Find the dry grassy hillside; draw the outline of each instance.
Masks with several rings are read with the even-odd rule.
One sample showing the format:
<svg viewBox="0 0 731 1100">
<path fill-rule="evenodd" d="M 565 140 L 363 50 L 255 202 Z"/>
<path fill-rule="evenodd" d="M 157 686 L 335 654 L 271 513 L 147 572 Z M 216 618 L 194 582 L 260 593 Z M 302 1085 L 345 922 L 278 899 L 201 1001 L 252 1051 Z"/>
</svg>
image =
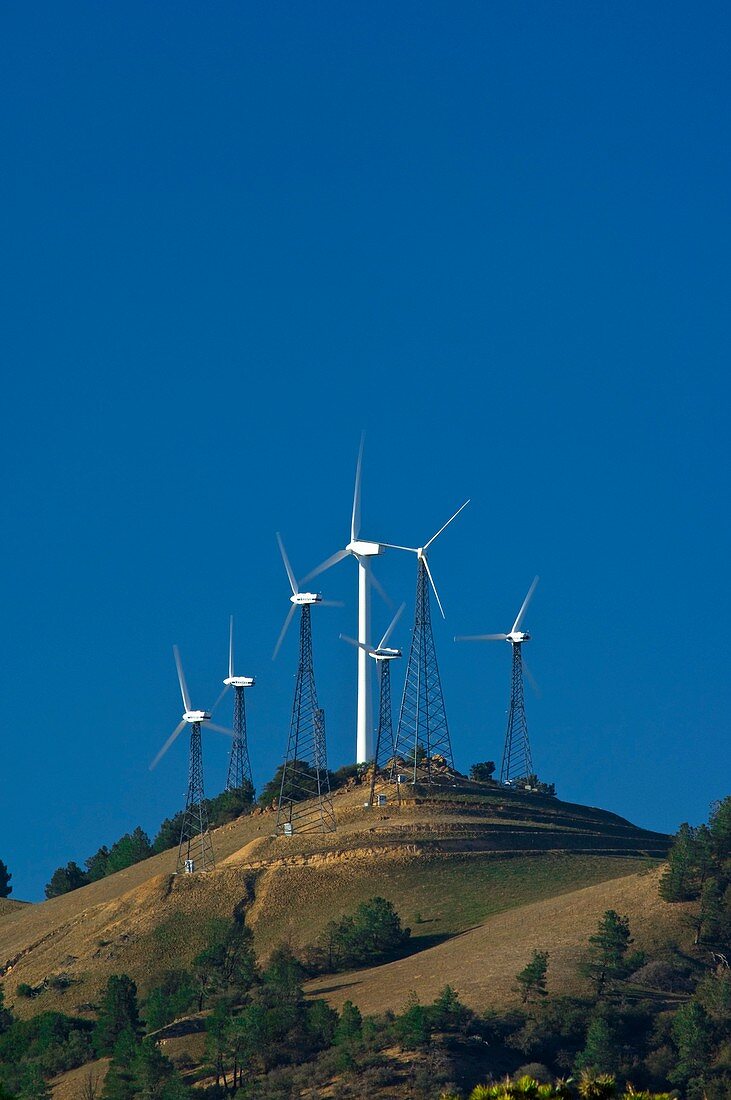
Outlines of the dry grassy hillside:
<svg viewBox="0 0 731 1100">
<path fill-rule="evenodd" d="M 183 966 L 200 950 L 210 917 L 230 917 L 236 907 L 245 908 L 261 954 L 285 939 L 297 944 L 313 943 L 326 923 L 377 892 L 393 900 L 414 934 L 415 947 L 430 947 L 430 951 L 392 966 L 411 964 L 448 948 L 458 952 L 464 936 L 435 947 L 437 941 L 472 928 L 499 913 L 624 876 L 665 853 L 668 838 L 638 829 L 612 814 L 551 799 L 464 784 L 429 798 L 409 798 L 377 810 L 364 810 L 362 788 L 337 793 L 338 832 L 328 835 L 273 836 L 275 820 L 271 813 L 253 815 L 214 831 L 217 870 L 206 874 L 174 876 L 176 852 L 168 852 L 62 897 L 32 906 L 7 905 L 0 912 L 0 975 L 8 1000 L 23 1016 L 54 1007 L 69 1012 L 90 1011 L 110 973 L 131 973 L 144 993 L 166 969 Z M 18 999 L 16 989 L 21 981 L 39 991 L 33 999 Z M 69 983 L 64 991 L 50 981 L 61 976 Z"/>
<path fill-rule="evenodd" d="M 530 960 L 533 949 L 549 951 L 549 988 L 557 994 L 576 993 L 587 987 L 578 974 L 579 959 L 590 935 L 596 931 L 597 922 L 609 907 L 628 916 L 636 947 L 646 949 L 675 937 L 680 943 L 690 937 L 679 906 L 672 906 L 660 900 L 657 889 L 661 868 L 654 868 L 521 906 L 518 920 L 515 912 L 505 911 L 492 915 L 484 923 L 420 953 L 379 967 L 318 979 L 307 986 L 309 993 L 324 995 L 338 1009 L 349 998 L 365 1013 L 401 1010 L 411 990 L 425 1003 L 432 1001 L 447 983 L 456 988 L 463 1003 L 481 1012 L 520 1001 L 514 989 L 516 973 Z"/>
</svg>

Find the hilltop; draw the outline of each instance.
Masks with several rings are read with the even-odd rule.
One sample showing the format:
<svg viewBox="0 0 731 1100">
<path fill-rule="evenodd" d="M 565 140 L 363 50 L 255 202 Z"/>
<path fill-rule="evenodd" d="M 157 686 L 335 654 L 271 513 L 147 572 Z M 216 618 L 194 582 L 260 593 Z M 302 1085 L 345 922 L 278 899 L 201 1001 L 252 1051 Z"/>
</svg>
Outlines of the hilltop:
<svg viewBox="0 0 731 1100">
<path fill-rule="evenodd" d="M 381 808 L 364 808 L 365 788 L 356 786 L 336 793 L 337 833 L 274 836 L 275 816 L 271 811 L 246 816 L 214 831 L 217 870 L 190 876 L 175 876 L 176 851 L 170 850 L 68 894 L 35 905 L 7 904 L 0 909 L 0 974 L 8 1003 L 24 1017 L 49 1008 L 90 1015 L 110 973 L 129 972 L 144 995 L 166 969 L 187 965 L 203 945 L 208 919 L 244 911 L 262 958 L 283 940 L 298 948 L 315 942 L 327 923 L 377 893 L 393 901 L 412 934 L 411 956 L 362 975 L 346 994 L 369 1005 L 387 994 L 386 970 L 395 975 L 400 1000 L 407 988 L 431 990 L 435 980 L 457 982 L 469 950 L 486 954 L 481 936 L 504 936 L 520 962 L 536 943 L 537 928 L 563 928 L 569 964 L 575 947 L 586 936 L 582 920 L 572 925 L 566 914 L 576 914 L 578 891 L 589 923 L 618 889 L 649 927 L 663 915 L 640 900 L 655 892 L 655 878 L 646 872 L 667 853 L 668 837 L 638 828 L 614 813 L 545 796 L 465 782 L 430 792 L 410 791 Z M 506 992 L 506 979 L 498 979 L 488 956 L 482 979 L 472 978 L 474 1002 Z M 329 982 L 336 1004 L 347 981 Z M 37 994 L 22 1000 L 15 991 L 22 982 Z M 522 906 L 520 922 L 510 912 Z"/>
</svg>

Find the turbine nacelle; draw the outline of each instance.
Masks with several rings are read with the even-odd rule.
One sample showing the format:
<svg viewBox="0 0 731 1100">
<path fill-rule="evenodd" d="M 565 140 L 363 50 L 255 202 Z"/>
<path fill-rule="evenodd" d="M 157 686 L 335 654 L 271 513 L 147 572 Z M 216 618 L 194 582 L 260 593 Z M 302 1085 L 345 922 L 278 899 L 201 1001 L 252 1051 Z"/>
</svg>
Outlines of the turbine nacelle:
<svg viewBox="0 0 731 1100">
<path fill-rule="evenodd" d="M 403 657 L 401 649 L 385 648 L 379 648 L 377 649 L 369 649 L 368 651 L 370 656 L 376 661 L 391 660 Z"/>
<path fill-rule="evenodd" d="M 521 644 L 530 640 L 531 636 L 528 632 L 514 631 L 507 635 L 505 640 L 510 642 L 513 644 Z"/>
<path fill-rule="evenodd" d="M 211 713 L 203 710 L 186 710 L 182 717 L 183 721 L 190 724 L 202 723 L 211 720 Z"/>
<path fill-rule="evenodd" d="M 368 557 L 377 556 L 383 553 L 383 548 L 382 544 L 358 539 L 354 538 L 346 545 L 345 550 L 359 557 Z"/>
<path fill-rule="evenodd" d="M 244 688 L 253 686 L 255 683 L 255 678 L 251 677 L 237 676 L 229 676 L 222 682 L 228 687 L 237 687 Z"/>
<path fill-rule="evenodd" d="M 317 593 L 303 592 L 295 592 L 290 598 L 290 602 L 296 606 L 304 606 L 322 602 L 323 598 L 321 594 Z"/>
</svg>

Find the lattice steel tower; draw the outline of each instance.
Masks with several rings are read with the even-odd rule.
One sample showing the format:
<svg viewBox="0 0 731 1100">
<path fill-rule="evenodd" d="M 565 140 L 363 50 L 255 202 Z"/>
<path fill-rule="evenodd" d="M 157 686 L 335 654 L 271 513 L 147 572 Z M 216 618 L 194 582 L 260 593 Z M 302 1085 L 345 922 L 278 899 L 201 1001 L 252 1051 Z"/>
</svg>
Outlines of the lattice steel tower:
<svg viewBox="0 0 731 1100">
<path fill-rule="evenodd" d="M 282 777 L 277 817 L 277 831 L 292 832 L 335 831 L 336 823 L 328 777 L 324 714 L 318 704 L 313 666 L 310 604 L 301 607 L 299 660 L 286 757 Z"/>
<path fill-rule="evenodd" d="M 418 564 L 415 621 L 401 704 L 395 750 L 395 756 L 408 760 L 414 783 L 421 781 L 431 783 L 435 780 L 434 756 L 442 756 L 449 768 L 453 767 L 452 749 L 431 624 L 428 566 L 425 557 L 420 557 Z"/>
<path fill-rule="evenodd" d="M 244 691 L 252 686 L 256 683 L 253 677 L 236 676 L 234 672 L 233 643 L 233 615 L 230 619 L 229 676 L 223 681 L 227 688 L 232 687 L 234 691 L 233 722 L 233 739 L 229 761 L 226 786 L 226 790 L 241 790 L 249 787 L 253 798 L 254 791 L 252 773 L 248 748 Z"/>
<path fill-rule="evenodd" d="M 287 749 L 280 790 L 276 827 L 287 835 L 304 832 L 330 832 L 337 828 L 328 776 L 324 711 L 319 706 L 316 689 L 312 649 L 311 608 L 314 603 L 327 604 L 333 602 L 323 600 L 320 594 L 299 592 L 281 537 L 277 537 L 292 591 L 291 606 L 276 645 L 273 657 L 277 654 L 296 608 L 300 606 L 299 658 Z"/>
<path fill-rule="evenodd" d="M 522 654 L 522 642 L 513 642 L 512 677 L 512 684 L 505 742 L 500 774 L 500 783 L 511 783 L 519 779 L 525 779 L 534 772 L 525 711 Z"/>
<path fill-rule="evenodd" d="M 179 845 L 177 867 L 178 872 L 189 872 L 212 869 L 215 863 L 204 792 L 201 733 L 201 727 L 205 722 L 217 730 L 222 728 L 210 723 L 211 713 L 206 710 L 196 710 L 192 708 L 178 647 L 173 647 L 182 699 L 185 707 L 181 721 L 162 747 L 150 765 L 150 769 L 154 768 L 187 725 L 191 726 L 189 757 L 189 772 L 187 792 Z"/>
<path fill-rule="evenodd" d="M 520 627 L 539 579 L 536 575 L 530 587 L 512 627 L 510 633 L 463 636 L 456 637 L 455 641 L 484 641 L 503 640 L 511 643 L 513 652 L 512 665 L 511 694 L 503 755 L 500 772 L 500 782 L 510 784 L 534 774 L 533 764 L 525 712 L 522 649 L 522 645 L 531 639 L 530 633 L 521 631 Z"/>
<path fill-rule="evenodd" d="M 388 647 L 387 643 L 405 607 L 402 603 L 376 648 L 368 642 L 364 643 L 341 634 L 342 639 L 361 649 L 376 662 L 379 672 L 380 695 L 379 700 L 379 717 L 373 759 L 369 762 L 371 766 L 371 777 L 369 799 L 369 805 L 373 804 L 377 779 L 379 775 L 391 770 L 395 755 L 395 746 L 393 732 L 391 694 L 390 665 L 392 660 L 401 658 L 402 654 L 400 649 Z"/>
<path fill-rule="evenodd" d="M 177 863 L 177 873 L 214 869 L 215 862 L 204 791 L 201 734 L 201 721 L 191 723 L 189 767 L 189 775 L 185 810 L 182 824 Z"/>
</svg>

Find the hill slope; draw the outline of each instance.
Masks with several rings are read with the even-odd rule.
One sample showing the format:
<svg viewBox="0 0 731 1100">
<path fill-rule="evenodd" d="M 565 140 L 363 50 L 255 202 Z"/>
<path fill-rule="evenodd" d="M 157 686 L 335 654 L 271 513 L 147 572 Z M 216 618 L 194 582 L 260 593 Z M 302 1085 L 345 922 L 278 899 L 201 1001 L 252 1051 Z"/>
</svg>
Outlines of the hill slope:
<svg viewBox="0 0 731 1100">
<path fill-rule="evenodd" d="M 176 852 L 167 852 L 70 894 L 37 905 L 8 908 L 0 917 L 0 973 L 8 999 L 23 1016 L 51 1007 L 71 1012 L 91 1011 L 109 974 L 124 971 L 135 977 L 143 994 L 168 969 L 187 965 L 204 943 L 207 922 L 212 916 L 230 917 L 236 908 L 246 911 L 259 952 L 265 954 L 282 939 L 301 945 L 314 942 L 326 923 L 377 892 L 393 900 L 414 934 L 415 946 L 431 950 L 390 966 L 415 965 L 419 958 L 435 959 L 439 974 L 458 958 L 465 936 L 433 946 L 436 941 L 459 933 L 518 906 L 537 904 L 608 880 L 622 878 L 666 854 L 668 837 L 636 828 L 612 813 L 546 798 L 466 783 L 428 797 L 412 796 L 378 809 L 364 810 L 362 787 L 337 793 L 338 832 L 327 835 L 274 836 L 274 814 L 255 814 L 214 831 L 217 870 L 206 874 L 174 876 Z M 40 991 L 34 1000 L 21 1000 L 14 994 L 20 981 Z M 503 918 L 521 938 L 523 923 L 507 915 Z M 64 976 L 65 991 L 50 979 Z"/>
</svg>

